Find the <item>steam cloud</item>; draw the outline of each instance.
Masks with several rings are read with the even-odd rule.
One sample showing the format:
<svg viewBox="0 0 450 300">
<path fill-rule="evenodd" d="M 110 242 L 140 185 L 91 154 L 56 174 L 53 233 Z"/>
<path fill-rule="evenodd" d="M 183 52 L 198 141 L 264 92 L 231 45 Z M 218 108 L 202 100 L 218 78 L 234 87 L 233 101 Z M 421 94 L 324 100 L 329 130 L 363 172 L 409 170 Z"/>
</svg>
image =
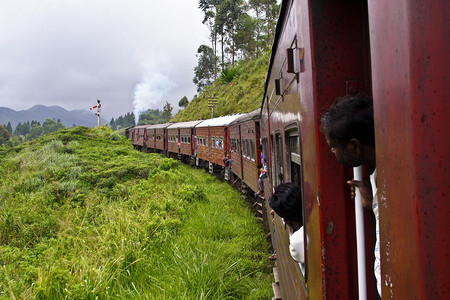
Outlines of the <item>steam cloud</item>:
<svg viewBox="0 0 450 300">
<path fill-rule="evenodd" d="M 170 81 L 169 76 L 160 72 L 160 70 L 165 70 L 168 68 L 163 66 L 158 66 L 153 63 L 146 63 L 143 69 L 144 69 L 142 77 L 139 83 L 135 85 L 134 94 L 134 99 L 133 101 L 135 120 L 137 124 L 141 113 L 149 109 L 162 108 L 167 98 L 165 98 L 176 86 L 176 84 Z"/>
</svg>

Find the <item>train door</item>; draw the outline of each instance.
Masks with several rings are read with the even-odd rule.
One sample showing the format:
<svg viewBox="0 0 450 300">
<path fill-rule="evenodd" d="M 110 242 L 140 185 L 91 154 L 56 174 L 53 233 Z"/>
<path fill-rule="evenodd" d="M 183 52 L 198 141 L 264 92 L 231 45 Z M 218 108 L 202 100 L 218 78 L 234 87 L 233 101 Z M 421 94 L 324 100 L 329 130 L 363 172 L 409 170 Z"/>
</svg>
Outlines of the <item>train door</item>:
<svg viewBox="0 0 450 300">
<path fill-rule="evenodd" d="M 335 2 L 323 0 L 309 1 L 311 44 L 312 68 L 311 72 L 314 83 L 314 109 L 317 116 L 329 109 L 337 97 L 360 94 L 367 97 L 372 98 L 371 62 L 369 21 L 367 4 L 367 0 L 347 0 Z M 365 268 L 358 269 L 356 247 L 355 211 L 353 202 L 349 201 L 350 191 L 346 182 L 352 178 L 352 170 L 339 163 L 331 152 L 323 134 L 316 135 L 317 197 L 317 207 L 320 211 L 321 224 L 326 230 L 320 241 L 320 248 L 327 258 L 322 262 L 323 274 L 324 278 L 331 278 L 338 273 L 342 275 L 338 280 L 328 280 L 324 288 L 327 298 L 356 298 L 359 292 L 358 281 L 358 273 L 367 284 L 363 292 L 367 292 L 367 299 L 377 299 L 376 284 L 373 274 L 373 260 L 374 248 L 372 244 L 372 237 L 368 235 L 365 254 L 366 260 Z M 366 218 L 366 231 L 375 234 L 373 215 L 368 209 L 365 214 Z M 311 198 L 306 205 L 312 205 L 311 211 L 315 210 L 316 204 Z M 389 48 L 389 43 L 382 46 Z"/>
</svg>

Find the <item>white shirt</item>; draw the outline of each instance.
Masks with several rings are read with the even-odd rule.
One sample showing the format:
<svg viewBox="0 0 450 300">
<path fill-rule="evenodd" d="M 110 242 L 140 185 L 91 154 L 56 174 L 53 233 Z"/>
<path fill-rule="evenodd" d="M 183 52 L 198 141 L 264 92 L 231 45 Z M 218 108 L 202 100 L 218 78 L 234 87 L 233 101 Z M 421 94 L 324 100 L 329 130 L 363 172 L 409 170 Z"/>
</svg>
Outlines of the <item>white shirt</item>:
<svg viewBox="0 0 450 300">
<path fill-rule="evenodd" d="M 293 259 L 298 263 L 300 268 L 304 273 L 304 265 L 305 261 L 304 256 L 304 230 L 303 225 L 301 228 L 291 234 L 290 235 L 290 243 L 289 247 L 290 253 Z"/>
<path fill-rule="evenodd" d="M 377 282 L 377 289 L 380 296 L 381 296 L 381 281 L 380 258 L 380 248 L 379 225 L 379 220 L 378 205 L 376 175 L 377 177 L 376 170 L 370 175 L 370 180 L 372 188 L 373 196 L 372 209 L 375 216 L 376 224 L 376 241 L 374 251 L 375 258 L 374 265 L 374 272 Z"/>
</svg>

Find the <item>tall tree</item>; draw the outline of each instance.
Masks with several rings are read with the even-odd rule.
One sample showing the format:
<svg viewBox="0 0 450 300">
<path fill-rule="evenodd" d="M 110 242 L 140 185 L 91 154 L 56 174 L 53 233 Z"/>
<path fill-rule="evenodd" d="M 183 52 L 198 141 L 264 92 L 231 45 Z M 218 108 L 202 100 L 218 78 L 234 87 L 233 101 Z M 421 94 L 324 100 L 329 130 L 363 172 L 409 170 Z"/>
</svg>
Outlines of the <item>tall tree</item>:
<svg viewBox="0 0 450 300">
<path fill-rule="evenodd" d="M 165 120 L 160 110 L 159 109 L 151 110 L 153 109 L 148 109 L 148 110 L 142 113 L 139 117 L 138 125 L 147 125 L 160 124 L 165 122 Z"/>
<path fill-rule="evenodd" d="M 182 107 L 185 108 L 189 103 L 189 101 L 187 97 L 185 96 L 181 98 L 178 104 L 180 106 L 178 107 Z"/>
<path fill-rule="evenodd" d="M 7 130 L 10 135 L 12 135 L 13 131 L 12 126 L 10 122 L 9 121 L 6 127 Z"/>
<path fill-rule="evenodd" d="M 253 18 L 246 13 L 241 15 L 237 21 L 237 25 L 236 27 L 237 31 L 235 37 L 236 46 L 236 50 L 241 53 L 241 59 L 257 57 L 259 54 L 261 48 L 258 44 L 256 26 L 257 28 L 257 19 Z"/>
<path fill-rule="evenodd" d="M 228 50 L 231 54 L 231 64 L 234 65 L 235 60 L 236 48 L 236 44 L 237 24 L 239 19 L 246 9 L 246 3 L 242 0 L 223 0 L 219 6 L 216 19 L 223 25 L 224 30 L 226 34 L 226 38 L 225 40 L 228 45 Z"/>
<path fill-rule="evenodd" d="M 212 48 L 206 45 L 202 45 L 197 49 L 198 65 L 194 69 L 194 76 L 193 81 L 197 87 L 197 92 L 203 91 L 205 87 L 211 85 L 214 79 L 214 56 Z"/>
<path fill-rule="evenodd" d="M 220 31 L 216 24 L 216 19 L 217 9 L 218 5 L 224 0 L 199 0 L 199 8 L 205 13 L 202 23 L 207 25 L 210 29 L 211 33 L 210 34 L 214 58 L 213 57 L 214 67 L 214 81 L 217 77 L 217 44 L 218 34 L 224 30 Z"/>
<path fill-rule="evenodd" d="M 280 6 L 278 5 L 276 0 L 262 0 L 264 5 L 263 4 L 265 18 L 266 40 L 266 49 L 270 49 L 274 37 L 276 24 L 278 17 Z"/>
<path fill-rule="evenodd" d="M 8 131 L 5 127 L 4 125 L 0 125 L 0 145 L 3 145 L 10 140 L 10 135 Z"/>
<path fill-rule="evenodd" d="M 41 125 L 40 126 L 40 122 L 36 121 L 31 121 L 32 125 L 30 133 L 27 136 L 27 140 L 31 140 L 36 138 L 42 135 L 43 135 L 43 129 Z"/>
<path fill-rule="evenodd" d="M 169 121 L 172 117 L 172 112 L 173 108 L 170 103 L 169 104 L 167 100 L 166 102 L 163 109 L 163 115 L 166 122 L 170 122 Z"/>
<path fill-rule="evenodd" d="M 117 130 L 117 126 L 114 120 L 114 118 L 112 118 L 109 124 L 111 129 L 113 130 Z"/>
</svg>

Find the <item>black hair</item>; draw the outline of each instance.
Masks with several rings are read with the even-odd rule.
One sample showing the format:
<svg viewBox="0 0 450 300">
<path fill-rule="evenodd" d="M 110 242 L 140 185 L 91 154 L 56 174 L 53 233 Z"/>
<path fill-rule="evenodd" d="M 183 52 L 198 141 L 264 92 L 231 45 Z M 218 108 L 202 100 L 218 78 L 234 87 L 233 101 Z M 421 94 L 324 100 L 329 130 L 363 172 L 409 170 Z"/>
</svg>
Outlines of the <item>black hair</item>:
<svg viewBox="0 0 450 300">
<path fill-rule="evenodd" d="M 286 182 L 288 183 L 283 183 L 274 188 L 275 192 L 274 192 L 269 199 L 269 206 L 281 217 L 288 221 L 298 222 L 302 223 L 302 207 L 301 192 L 300 188 L 290 182 Z"/>
<path fill-rule="evenodd" d="M 263 167 L 262 163 L 259 163 L 257 166 L 258 170 L 259 169 Z"/>
<path fill-rule="evenodd" d="M 370 146 L 374 146 L 375 144 L 374 122 L 373 111 L 373 103 L 370 99 L 357 95 L 348 95 L 337 99 L 326 113 L 321 117 L 321 129 L 331 140 L 345 146 L 352 138 L 358 139 L 363 145 Z"/>
</svg>

